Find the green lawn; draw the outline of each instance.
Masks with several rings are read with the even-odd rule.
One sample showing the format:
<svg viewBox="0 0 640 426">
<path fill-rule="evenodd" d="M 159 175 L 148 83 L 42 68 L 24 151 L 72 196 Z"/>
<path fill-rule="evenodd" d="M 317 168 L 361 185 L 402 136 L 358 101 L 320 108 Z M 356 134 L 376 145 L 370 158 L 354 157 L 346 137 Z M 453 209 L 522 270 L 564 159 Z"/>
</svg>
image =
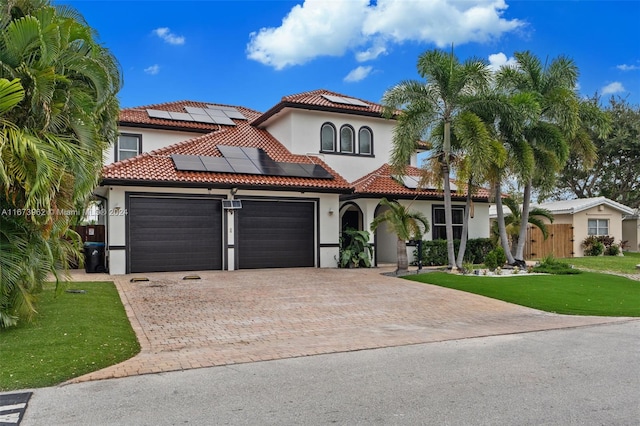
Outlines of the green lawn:
<svg viewBox="0 0 640 426">
<path fill-rule="evenodd" d="M 601 271 L 611 271 L 632 274 L 640 273 L 640 271 L 635 266 L 640 263 L 640 253 L 635 253 L 625 252 L 623 256 L 606 256 L 590 257 L 568 258 L 563 260 L 580 268 L 586 268 Z"/>
<path fill-rule="evenodd" d="M 131 357 L 138 353 L 140 348 L 135 335 L 127 318 L 114 284 L 110 282 L 77 282 L 66 285 L 68 289 L 78 289 L 87 290 L 84 294 L 61 292 L 55 297 L 54 284 L 47 284 L 39 299 L 38 314 L 32 323 L 25 323 L 15 328 L 0 331 L 0 391 L 49 386 L 118 363 Z"/>
<path fill-rule="evenodd" d="M 403 277 L 406 279 L 469 292 L 545 311 L 563 314 L 606 316 L 623 316 L 640 317 L 640 282 L 617 276 L 604 274 L 587 272 L 577 275 L 522 275 L 511 277 L 499 277 L 467 276 L 437 272 Z"/>
</svg>

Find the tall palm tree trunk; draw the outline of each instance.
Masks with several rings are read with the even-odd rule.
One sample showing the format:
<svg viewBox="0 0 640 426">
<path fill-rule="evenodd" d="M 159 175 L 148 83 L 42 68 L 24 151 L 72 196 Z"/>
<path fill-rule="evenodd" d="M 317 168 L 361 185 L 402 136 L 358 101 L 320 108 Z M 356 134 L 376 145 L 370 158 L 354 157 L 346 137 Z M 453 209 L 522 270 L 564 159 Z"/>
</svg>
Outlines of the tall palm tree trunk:
<svg viewBox="0 0 640 426">
<path fill-rule="evenodd" d="M 520 230 L 518 238 L 518 242 L 516 252 L 514 257 L 517 265 L 522 267 L 526 266 L 524 259 L 524 249 L 526 241 L 531 199 L 531 194 L 532 182 L 530 178 L 524 188 L 524 195 L 522 208 Z"/>
<path fill-rule="evenodd" d="M 408 272 L 408 258 L 406 248 L 406 241 L 402 239 L 398 238 L 397 243 L 397 268 L 396 273 L 404 272 Z"/>
<path fill-rule="evenodd" d="M 454 269 L 456 264 L 454 245 L 454 241 L 452 219 L 452 204 L 451 195 L 450 174 L 448 165 L 443 165 L 443 172 L 445 219 L 445 223 L 447 242 L 447 246 L 449 269 Z"/>
<path fill-rule="evenodd" d="M 512 254 L 509 245 L 509 240 L 506 229 L 502 201 L 501 182 L 498 180 L 495 184 L 496 209 L 498 226 L 500 237 L 500 241 L 503 248 L 509 264 L 514 264 L 515 262 L 514 256 Z"/>
<path fill-rule="evenodd" d="M 463 223 L 462 233 L 457 257 L 456 266 L 461 270 L 462 266 L 466 249 L 467 237 L 471 204 L 471 178 L 467 184 L 467 193 Z"/>
</svg>

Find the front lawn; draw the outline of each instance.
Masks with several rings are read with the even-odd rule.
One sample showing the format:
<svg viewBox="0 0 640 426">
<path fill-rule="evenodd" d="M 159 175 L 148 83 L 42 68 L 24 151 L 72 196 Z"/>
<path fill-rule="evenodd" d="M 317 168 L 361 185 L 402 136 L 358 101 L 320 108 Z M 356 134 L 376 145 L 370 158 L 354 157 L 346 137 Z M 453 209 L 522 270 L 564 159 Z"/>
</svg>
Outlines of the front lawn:
<svg viewBox="0 0 640 426">
<path fill-rule="evenodd" d="M 77 293 L 59 292 L 56 298 L 54 284 L 47 284 L 39 299 L 37 315 L 33 323 L 26 323 L 0 332 L 0 391 L 49 386 L 57 384 L 69 379 L 116 364 L 137 354 L 140 348 L 134 332 L 131 327 L 114 284 L 110 282 L 75 282 L 67 285 L 70 290 L 83 290 L 87 293 Z"/>
<path fill-rule="evenodd" d="M 468 276 L 436 272 L 424 274 L 406 276 L 405 279 L 469 292 L 545 311 L 564 314 L 604 316 L 621 316 L 640 317 L 640 282 L 612 275 L 585 272 L 578 275 L 519 275 L 511 277 L 496 277 Z"/>
<path fill-rule="evenodd" d="M 580 268 L 602 271 L 609 271 L 630 274 L 636 274 L 640 272 L 635 266 L 640 263 L 640 253 L 624 252 L 624 256 L 605 256 L 568 258 L 563 260 Z"/>
</svg>

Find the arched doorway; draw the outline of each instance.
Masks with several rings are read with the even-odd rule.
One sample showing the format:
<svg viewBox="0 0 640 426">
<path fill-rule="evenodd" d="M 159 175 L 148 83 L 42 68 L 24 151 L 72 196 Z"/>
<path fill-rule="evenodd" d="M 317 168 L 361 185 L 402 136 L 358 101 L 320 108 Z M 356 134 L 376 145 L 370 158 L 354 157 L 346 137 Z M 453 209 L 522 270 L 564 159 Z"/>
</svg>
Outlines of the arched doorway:
<svg viewBox="0 0 640 426">
<path fill-rule="evenodd" d="M 390 231 L 387 223 L 382 223 L 376 230 L 374 234 L 375 258 L 375 264 L 377 265 L 381 263 L 388 263 L 397 264 L 397 238 L 396 234 Z M 374 217 L 376 217 L 389 209 L 389 207 L 378 204 L 375 210 Z"/>
</svg>

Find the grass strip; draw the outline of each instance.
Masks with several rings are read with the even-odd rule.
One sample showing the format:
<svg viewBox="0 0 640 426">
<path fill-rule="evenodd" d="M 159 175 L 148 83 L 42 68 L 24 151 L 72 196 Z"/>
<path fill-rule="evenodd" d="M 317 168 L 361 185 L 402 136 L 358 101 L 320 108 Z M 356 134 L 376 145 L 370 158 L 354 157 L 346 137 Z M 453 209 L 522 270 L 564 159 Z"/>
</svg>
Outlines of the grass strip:
<svg viewBox="0 0 640 426">
<path fill-rule="evenodd" d="M 86 292 L 56 292 L 53 284 L 47 284 L 39 296 L 38 313 L 33 322 L 20 325 L 0 332 L 0 352 L 1 356 L 0 381 L 0 391 L 49 386 L 113 365 L 132 357 L 139 352 L 140 346 L 128 320 L 116 288 L 112 282 L 76 282 L 65 285 L 68 290 L 82 290 Z"/>
<path fill-rule="evenodd" d="M 519 275 L 511 277 L 497 277 L 467 276 L 437 272 L 403 277 L 406 279 L 468 292 L 553 313 L 577 315 L 610 316 L 621 316 L 636 317 L 640 316 L 640 282 L 623 277 L 605 274 L 585 272 L 579 275 Z"/>
</svg>

